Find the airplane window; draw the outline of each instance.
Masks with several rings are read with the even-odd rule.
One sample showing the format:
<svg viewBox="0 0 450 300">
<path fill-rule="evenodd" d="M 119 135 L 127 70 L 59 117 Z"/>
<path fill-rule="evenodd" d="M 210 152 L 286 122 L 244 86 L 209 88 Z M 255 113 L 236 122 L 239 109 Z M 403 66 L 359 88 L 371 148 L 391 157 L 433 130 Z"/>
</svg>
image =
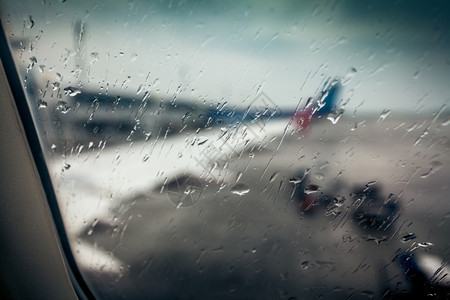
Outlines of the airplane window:
<svg viewBox="0 0 450 300">
<path fill-rule="evenodd" d="M 1 19 L 27 99 L 72 252 L 82 276 L 97 299 L 219 298 L 298 299 L 449 297 L 450 211 L 449 199 L 450 151 L 449 79 L 450 75 L 450 5 L 443 1 L 238 1 L 46 1 L 1 1 Z"/>
</svg>

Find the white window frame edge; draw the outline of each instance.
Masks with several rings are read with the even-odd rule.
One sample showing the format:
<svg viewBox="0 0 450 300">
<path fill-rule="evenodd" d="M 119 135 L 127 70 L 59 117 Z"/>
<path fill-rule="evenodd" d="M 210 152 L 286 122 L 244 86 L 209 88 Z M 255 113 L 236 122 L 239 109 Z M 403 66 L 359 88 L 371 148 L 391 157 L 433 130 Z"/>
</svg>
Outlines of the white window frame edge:
<svg viewBox="0 0 450 300">
<path fill-rule="evenodd" d="M 1 105 L 0 114 L 0 219 L 0 280 L 7 295 L 19 299 L 78 299 L 70 277 L 52 216 L 37 168 L 31 152 L 12 92 L 5 73 L 3 62 L 0 61 L 0 101 Z"/>
</svg>

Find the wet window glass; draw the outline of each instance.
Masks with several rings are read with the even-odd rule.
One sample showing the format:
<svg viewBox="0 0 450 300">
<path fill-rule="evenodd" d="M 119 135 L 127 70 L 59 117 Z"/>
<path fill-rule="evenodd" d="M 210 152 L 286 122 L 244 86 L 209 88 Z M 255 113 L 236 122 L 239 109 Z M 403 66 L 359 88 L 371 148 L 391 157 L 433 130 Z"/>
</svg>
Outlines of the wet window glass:
<svg viewBox="0 0 450 300">
<path fill-rule="evenodd" d="M 450 5 L 444 1 L 190 1 L 42 1 L 1 1 L 1 17 L 39 137 L 73 255 L 88 286 L 98 299 L 217 298 L 259 299 L 356 298 L 448 297 L 450 292 L 449 257 L 450 250 L 449 151 Z"/>
</svg>

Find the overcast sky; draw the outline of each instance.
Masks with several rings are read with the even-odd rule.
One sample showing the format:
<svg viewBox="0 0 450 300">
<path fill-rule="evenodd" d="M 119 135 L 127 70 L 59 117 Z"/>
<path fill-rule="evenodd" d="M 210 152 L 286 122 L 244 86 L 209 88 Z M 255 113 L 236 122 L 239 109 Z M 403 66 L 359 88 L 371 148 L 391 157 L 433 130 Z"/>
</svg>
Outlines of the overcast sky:
<svg viewBox="0 0 450 300">
<path fill-rule="evenodd" d="M 17 0 L 2 4 L 2 17 L 6 28 L 17 38 L 32 42 L 33 50 L 28 46 L 21 59 L 23 67 L 28 66 L 30 57 L 36 56 L 38 65 L 45 65 L 42 78 L 53 80 L 57 72 L 63 75 L 63 85 L 72 86 L 82 83 L 83 89 L 99 89 L 106 86 L 120 93 L 135 93 L 140 88 L 164 98 L 178 97 L 210 102 L 224 102 L 244 106 L 262 91 L 281 107 L 295 106 L 301 98 L 313 95 L 327 77 L 340 78 L 345 83 L 342 95 L 345 101 L 349 99 L 346 109 L 377 112 L 387 109 L 399 112 L 412 112 L 434 110 L 449 102 L 450 54 L 449 26 L 450 14 L 449 4 L 444 1 L 246 1 L 228 3 L 224 1 L 113 1 L 69 1 L 30 1 L 17 6 Z M 80 42 L 80 27 L 83 34 Z"/>
</svg>

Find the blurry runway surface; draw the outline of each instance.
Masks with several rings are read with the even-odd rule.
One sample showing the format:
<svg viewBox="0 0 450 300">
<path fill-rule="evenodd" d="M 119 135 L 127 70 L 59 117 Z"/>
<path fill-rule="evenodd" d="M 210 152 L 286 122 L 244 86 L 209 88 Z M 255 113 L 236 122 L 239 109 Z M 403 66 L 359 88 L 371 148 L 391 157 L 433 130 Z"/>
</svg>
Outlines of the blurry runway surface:
<svg viewBox="0 0 450 300">
<path fill-rule="evenodd" d="M 388 288 L 397 293 L 412 291 L 411 282 L 405 279 L 398 257 L 406 251 L 434 254 L 448 261 L 450 245 L 450 206 L 448 195 L 450 168 L 448 120 L 445 116 L 434 120 L 431 114 L 429 118 L 415 119 L 408 117 L 380 119 L 347 116 L 334 125 L 329 120 L 320 120 L 304 137 L 288 134 L 281 143 L 279 138 L 265 147 L 255 147 L 229 160 L 225 166 L 235 180 L 229 184 L 186 177 L 163 188 L 136 195 L 115 205 L 111 219 L 99 220 L 80 234 L 79 238 L 124 262 L 120 274 L 106 274 L 82 270 L 99 285 L 92 287 L 96 292 L 111 298 L 149 299 L 166 298 L 194 299 L 198 298 L 295 299 L 322 297 L 328 299 L 349 297 L 353 299 L 380 298 Z M 383 230 L 368 228 L 358 224 L 354 191 L 377 186 L 381 202 L 396 202 L 396 210 L 391 213 Z M 304 201 L 311 201 L 306 210 Z"/>
</svg>

